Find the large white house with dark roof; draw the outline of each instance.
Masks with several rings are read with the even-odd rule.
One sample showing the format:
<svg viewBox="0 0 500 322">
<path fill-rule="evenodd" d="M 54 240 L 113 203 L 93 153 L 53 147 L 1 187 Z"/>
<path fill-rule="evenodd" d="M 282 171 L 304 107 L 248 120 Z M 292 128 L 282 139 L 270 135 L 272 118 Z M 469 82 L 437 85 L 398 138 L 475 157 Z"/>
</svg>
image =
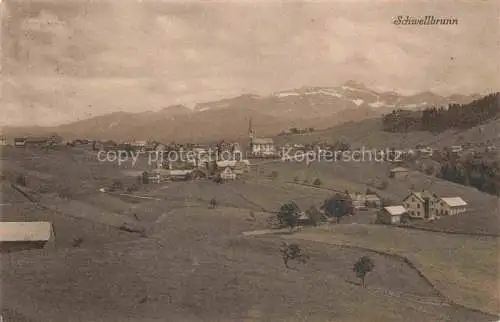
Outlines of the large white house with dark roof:
<svg viewBox="0 0 500 322">
<path fill-rule="evenodd" d="M 440 197 L 427 191 L 417 192 L 412 191 L 407 197 L 403 199 L 403 204 L 407 211 L 410 218 L 431 219 L 442 216 L 454 215 L 466 212 L 468 204 L 461 197 Z"/>
<path fill-rule="evenodd" d="M 431 193 L 427 191 L 418 192 L 412 191 L 407 197 L 403 199 L 403 204 L 407 211 L 410 218 L 432 219 L 438 216 L 437 201 L 438 203 L 439 199 L 436 195 Z"/>
</svg>

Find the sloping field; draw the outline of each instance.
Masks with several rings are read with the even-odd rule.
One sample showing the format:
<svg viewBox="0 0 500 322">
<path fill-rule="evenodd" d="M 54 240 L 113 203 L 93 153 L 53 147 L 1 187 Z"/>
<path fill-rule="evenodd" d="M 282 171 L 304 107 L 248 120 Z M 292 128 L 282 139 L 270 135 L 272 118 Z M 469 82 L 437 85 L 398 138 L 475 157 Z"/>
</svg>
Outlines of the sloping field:
<svg viewBox="0 0 500 322">
<path fill-rule="evenodd" d="M 349 122 L 332 128 L 311 133 L 286 136 L 279 136 L 274 139 L 280 145 L 285 143 L 294 144 L 309 144 L 316 141 L 333 143 L 337 141 L 345 141 L 350 143 L 351 147 L 359 148 L 363 146 L 381 148 L 391 147 L 402 149 L 414 148 L 417 144 L 428 145 L 441 148 L 466 143 L 481 144 L 491 140 L 491 144 L 499 146 L 500 140 L 500 119 L 491 120 L 490 122 L 467 130 L 450 130 L 437 134 L 424 131 L 416 131 L 405 133 L 392 133 L 382 131 L 382 122 L 380 117 L 376 119 L 369 119 L 358 122 Z"/>
<path fill-rule="evenodd" d="M 3 206 L 1 209 L 1 221 L 47 221 L 52 222 L 56 236 L 56 246 L 62 248 L 71 247 L 75 239 L 83 238 L 82 247 L 100 248 L 103 243 L 121 242 L 133 240 L 140 237 L 136 234 L 129 233 L 117 229 L 113 227 L 81 218 L 70 217 L 59 213 L 48 211 L 29 203 L 20 203 L 10 206 Z"/>
<path fill-rule="evenodd" d="M 427 284 L 410 268 L 385 256 L 372 255 L 378 268 L 367 280 L 369 286 L 364 290 L 356 285 L 351 268 L 354 261 L 367 252 L 340 249 L 304 242 L 303 247 L 312 255 L 309 263 L 294 270 L 285 270 L 278 254 L 279 239 L 237 239 L 210 242 L 204 240 L 172 245 L 159 241 L 146 241 L 138 243 L 106 246 L 97 251 L 79 250 L 61 252 L 51 256 L 44 254 L 26 256 L 21 253 L 2 257 L 2 286 L 5 297 L 2 305 L 30 317 L 35 316 L 44 321 L 203 321 L 364 321 L 369 316 L 371 321 L 488 321 L 492 318 L 444 304 Z"/>
<path fill-rule="evenodd" d="M 412 261 L 434 285 L 448 297 L 459 304 L 493 313 L 498 313 L 499 301 L 498 286 L 499 263 L 498 256 L 499 238 L 487 237 L 477 237 L 454 235 L 370 225 L 337 225 L 322 229 L 310 230 L 294 234 L 293 238 L 329 243 L 357 246 L 385 252 L 395 253 L 406 257 Z"/>
<path fill-rule="evenodd" d="M 276 171 L 280 174 L 274 184 L 281 185 L 280 181 L 293 181 L 293 177 L 299 177 L 301 182 L 304 177 L 315 178 L 320 178 L 323 183 L 322 187 L 342 191 L 346 190 L 364 192 L 368 187 L 378 192 L 380 196 L 399 203 L 408 195 L 411 190 L 420 191 L 424 189 L 431 191 L 442 197 L 460 196 L 469 203 L 470 213 L 441 219 L 431 223 L 421 224 L 426 227 L 468 233 L 500 234 L 500 201 L 498 197 L 486 194 L 474 188 L 427 176 L 419 172 L 412 171 L 407 179 L 401 180 L 387 178 L 389 164 L 363 163 L 350 162 L 346 163 L 313 163 L 308 167 L 304 164 L 279 162 L 274 164 L 267 164 L 264 169 L 268 172 Z M 368 183 L 383 180 L 387 181 L 387 186 L 384 190 L 372 188 Z M 303 187 L 312 193 L 318 189 Z"/>
</svg>

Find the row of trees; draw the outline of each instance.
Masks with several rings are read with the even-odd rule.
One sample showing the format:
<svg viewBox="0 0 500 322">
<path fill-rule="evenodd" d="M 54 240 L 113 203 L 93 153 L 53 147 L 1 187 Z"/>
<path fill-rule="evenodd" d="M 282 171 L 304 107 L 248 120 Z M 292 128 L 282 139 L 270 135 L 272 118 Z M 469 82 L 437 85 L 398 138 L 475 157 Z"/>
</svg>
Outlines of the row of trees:
<svg viewBox="0 0 500 322">
<path fill-rule="evenodd" d="M 326 218 L 335 218 L 336 222 L 339 223 L 342 217 L 354 214 L 354 209 L 352 200 L 347 192 L 343 194 L 337 193 L 331 197 L 325 200 L 323 204 L 320 208 L 320 210 L 313 206 L 306 210 L 304 214 L 308 217 L 307 223 L 315 226 L 326 220 Z M 277 221 L 281 227 L 289 227 L 291 231 L 298 225 L 301 215 L 300 207 L 293 201 L 282 205 L 277 215 Z"/>
<path fill-rule="evenodd" d="M 449 104 L 447 108 L 443 107 L 439 107 L 426 108 L 421 112 L 417 112 L 399 109 L 383 117 L 383 130 L 389 132 L 403 132 L 419 130 L 437 132 L 441 132 L 451 128 L 462 129 L 468 129 L 481 124 L 494 118 L 500 114 L 500 93 L 496 92 L 467 104 Z"/>
</svg>

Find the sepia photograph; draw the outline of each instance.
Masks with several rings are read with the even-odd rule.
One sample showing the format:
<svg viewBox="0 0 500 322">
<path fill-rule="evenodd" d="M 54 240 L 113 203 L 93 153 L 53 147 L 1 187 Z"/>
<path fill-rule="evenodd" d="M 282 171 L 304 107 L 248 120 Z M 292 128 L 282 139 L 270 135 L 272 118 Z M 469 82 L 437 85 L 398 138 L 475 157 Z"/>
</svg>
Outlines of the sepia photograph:
<svg viewBox="0 0 500 322">
<path fill-rule="evenodd" d="M 500 322 L 500 2 L 496 0 L 218 0 L 0 0 L 0 322 Z"/>
</svg>

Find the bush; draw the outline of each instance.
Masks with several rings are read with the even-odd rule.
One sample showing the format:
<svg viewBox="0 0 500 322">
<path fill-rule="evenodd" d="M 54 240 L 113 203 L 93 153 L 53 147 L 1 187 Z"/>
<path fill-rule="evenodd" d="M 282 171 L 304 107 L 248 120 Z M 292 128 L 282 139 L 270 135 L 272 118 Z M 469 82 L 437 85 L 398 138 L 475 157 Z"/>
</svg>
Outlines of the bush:
<svg viewBox="0 0 500 322">
<path fill-rule="evenodd" d="M 321 186 L 322 184 L 321 180 L 318 178 L 313 182 L 313 185 L 317 186 Z"/>
<path fill-rule="evenodd" d="M 76 248 L 80 247 L 83 242 L 84 242 L 84 239 L 82 238 L 75 238 L 74 240 L 73 238 L 72 246 Z"/>
<path fill-rule="evenodd" d="M 270 177 L 274 179 L 278 177 L 279 175 L 277 171 L 272 171 L 270 175 Z"/>
<path fill-rule="evenodd" d="M 299 179 L 296 175 L 293 179 L 294 184 L 295 183 L 298 183 L 299 181 Z"/>
</svg>

